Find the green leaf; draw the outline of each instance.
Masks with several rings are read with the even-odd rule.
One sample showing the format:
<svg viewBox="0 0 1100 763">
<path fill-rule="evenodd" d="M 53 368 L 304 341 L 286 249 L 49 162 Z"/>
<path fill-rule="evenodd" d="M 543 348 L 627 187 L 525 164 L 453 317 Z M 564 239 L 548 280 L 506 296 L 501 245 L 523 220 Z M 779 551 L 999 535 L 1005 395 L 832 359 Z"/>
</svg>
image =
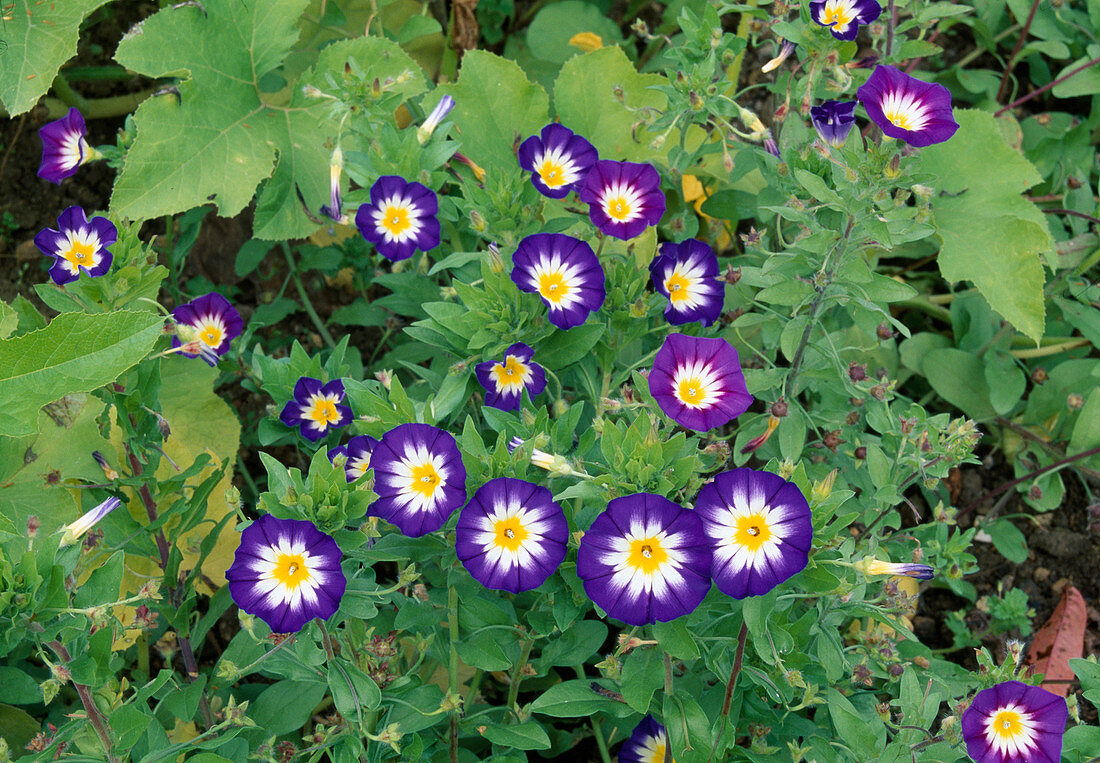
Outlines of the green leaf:
<svg viewBox="0 0 1100 763">
<path fill-rule="evenodd" d="M 545 730 L 538 722 L 532 720 L 516 725 L 504 725 L 492 724 L 487 726 L 483 735 L 486 739 L 501 746 L 524 750 L 535 750 L 548 749 L 552 746 L 550 740 Z"/>
<path fill-rule="evenodd" d="M 1083 96 L 1088 96 L 1100 93 L 1100 68 L 1094 65 L 1082 70 L 1052 88 L 1052 94 L 1058 98 L 1071 98 Z M 1080 67 L 1100 54 L 1100 46 L 1090 45 L 1088 49 L 1088 56 L 1083 57 L 1065 66 L 1054 78 L 1057 79 Z"/>
<path fill-rule="evenodd" d="M 57 316 L 44 329 L 0 341 L 0 435 L 19 436 L 37 433 L 39 425 L 39 408 L 68 394 L 91 391 L 111 382 L 146 356 L 161 333 L 164 318 L 154 313 L 119 311 L 105 314 L 67 313 Z"/>
<path fill-rule="evenodd" d="M 1074 455 L 1100 446 L 1100 389 L 1094 388 L 1088 394 L 1075 422 L 1066 455 Z M 1095 468 L 1095 464 L 1100 463 L 1100 455 L 1087 458 L 1081 463 Z"/>
<path fill-rule="evenodd" d="M 309 719 L 314 709 L 325 694 L 327 686 L 323 683 L 288 680 L 281 680 L 263 690 L 249 709 L 248 714 L 266 733 L 276 735 L 286 734 L 300 729 Z"/>
<path fill-rule="evenodd" d="M 647 713 L 653 693 L 663 685 L 664 676 L 663 653 L 659 649 L 639 648 L 631 652 L 626 658 L 623 664 L 621 677 L 622 693 L 625 701 L 635 710 L 640 713 Z"/>
<path fill-rule="evenodd" d="M 806 170 L 795 168 L 793 174 L 798 183 L 816 199 L 829 204 L 836 204 L 843 209 L 843 201 L 839 194 L 828 186 L 822 178 Z"/>
<path fill-rule="evenodd" d="M 15 331 L 18 325 L 19 315 L 16 310 L 7 304 L 6 302 L 0 301 L 0 339 L 6 339 Z"/>
<path fill-rule="evenodd" d="M 682 617 L 675 620 L 664 622 L 658 622 L 651 626 L 654 637 L 659 643 L 660 647 L 676 659 L 689 660 L 699 657 L 699 648 L 690 631 L 684 623 Z"/>
<path fill-rule="evenodd" d="M 544 7 L 536 15 L 526 32 L 526 41 L 531 52 L 537 58 L 554 63 L 561 64 L 580 53 L 580 49 L 569 44 L 570 39 L 580 33 L 588 32 L 598 35 L 605 45 L 622 41 L 622 35 L 617 24 L 594 5 L 580 0 L 565 0 Z"/>
<path fill-rule="evenodd" d="M 930 350 L 925 356 L 922 365 L 922 371 L 935 391 L 943 398 L 963 411 L 967 416 L 979 420 L 991 419 L 996 413 L 990 402 L 990 391 L 985 379 L 984 367 L 982 361 L 970 353 L 952 348 Z"/>
<path fill-rule="evenodd" d="M 18 668 L 6 666 L 0 666 L 0 702 L 21 705 L 39 703 L 43 701 L 43 696 L 38 683 L 29 675 Z"/>
<path fill-rule="evenodd" d="M 456 644 L 456 650 L 460 659 L 469 666 L 488 671 L 503 671 L 512 667 L 512 662 L 505 654 L 500 645 L 490 638 L 480 637 Z"/>
<path fill-rule="evenodd" d="M 850 701 L 831 686 L 827 691 L 828 701 L 826 705 L 835 728 L 837 738 L 842 739 L 857 756 L 858 760 L 874 760 L 885 745 L 885 729 L 881 721 L 874 724 L 857 710 Z"/>
<path fill-rule="evenodd" d="M 41 729 L 40 724 L 30 714 L 19 708 L 4 704 L 0 704 L 0 737 L 6 741 L 10 750 L 15 751 L 16 756 L 22 750 Z"/>
<path fill-rule="evenodd" d="M 990 352 L 985 359 L 985 378 L 990 390 L 990 401 L 996 412 L 1000 415 L 1007 415 L 1022 397 L 1026 384 L 1026 379 L 1024 373 L 1012 357 L 1006 352 Z"/>
<path fill-rule="evenodd" d="M 557 684 L 551 687 L 536 699 L 531 706 L 532 711 L 554 717 L 585 717 L 600 711 L 605 711 L 616 717 L 624 717 L 632 712 L 628 705 L 602 696 L 592 690 L 590 679 L 576 679 Z"/>
<path fill-rule="evenodd" d="M 117 551 L 95 569 L 84 583 L 79 588 L 75 597 L 75 607 L 89 607 L 111 602 L 118 599 L 124 569 L 124 555 L 122 551 Z"/>
<path fill-rule="evenodd" d="M 590 322 L 566 331 L 556 331 L 537 348 L 536 360 L 546 368 L 557 371 L 582 359 L 588 354 L 604 334 L 606 327 L 601 323 Z"/>
<path fill-rule="evenodd" d="M 1028 551 L 1026 539 L 1022 532 L 1006 519 L 1001 519 L 984 528 L 985 532 L 991 537 L 994 545 L 1000 554 L 1015 564 L 1021 564 L 1027 559 Z"/>
</svg>

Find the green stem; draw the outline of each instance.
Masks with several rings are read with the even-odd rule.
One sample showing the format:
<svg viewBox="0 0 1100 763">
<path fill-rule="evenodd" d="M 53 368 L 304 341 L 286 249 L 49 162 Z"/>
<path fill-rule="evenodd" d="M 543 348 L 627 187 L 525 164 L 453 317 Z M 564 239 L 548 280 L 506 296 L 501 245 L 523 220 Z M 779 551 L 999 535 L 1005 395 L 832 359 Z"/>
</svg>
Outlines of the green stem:
<svg viewBox="0 0 1100 763">
<path fill-rule="evenodd" d="M 287 243 L 283 241 L 282 246 L 292 279 L 295 285 L 304 309 L 318 332 L 329 348 L 335 348 L 335 341 L 314 308 L 298 272 L 297 267 L 290 249 Z"/>
<path fill-rule="evenodd" d="M 507 697 L 507 707 L 512 709 L 518 717 L 519 715 L 516 705 L 519 689 L 522 679 L 522 670 L 526 666 L 535 640 L 533 636 L 529 636 L 524 642 L 522 647 L 520 656 L 514 667 Z"/>
<path fill-rule="evenodd" d="M 611 763 L 611 758 L 607 744 L 602 733 L 601 722 L 597 721 L 595 717 L 590 717 L 589 721 L 600 755 L 601 763 Z"/>
<path fill-rule="evenodd" d="M 951 322 L 951 315 L 950 310 L 934 303 L 925 298 L 919 297 L 905 300 L 895 303 L 898 307 L 915 309 L 933 317 L 949 323 Z"/>
<path fill-rule="evenodd" d="M 1053 355 L 1076 348 L 1086 346 L 1091 342 L 1087 339 L 1081 338 L 1058 344 L 1035 348 L 1020 350 L 1013 350 L 1010 354 L 1014 357 L 1020 359 L 1031 359 Z"/>
<path fill-rule="evenodd" d="M 449 635 L 448 694 L 450 698 L 458 698 L 458 663 L 457 644 L 460 636 L 458 614 L 458 590 L 452 585 L 448 585 L 448 625 Z M 449 759 L 451 763 L 458 763 L 458 720 L 460 708 L 455 708 L 451 713 L 449 733 Z"/>
<path fill-rule="evenodd" d="M 52 89 L 64 103 L 71 107 L 75 107 L 84 114 L 88 109 L 88 103 L 85 98 L 72 88 L 62 72 L 58 72 L 52 84 Z"/>
<path fill-rule="evenodd" d="M 93 119 L 113 118 L 125 115 L 133 112 L 143 100 L 153 94 L 151 89 L 136 93 L 97 99 L 86 99 L 82 114 L 86 120 Z M 66 115 L 70 106 L 59 98 L 46 98 L 41 102 L 46 106 L 48 120 L 58 119 Z M 4 109 L 0 108 L 0 118 L 8 118 L 9 114 Z"/>
<path fill-rule="evenodd" d="M 472 704 L 475 698 L 484 674 L 483 669 L 476 669 L 475 673 L 470 683 L 470 687 L 463 702 L 463 707 L 470 707 Z"/>
</svg>

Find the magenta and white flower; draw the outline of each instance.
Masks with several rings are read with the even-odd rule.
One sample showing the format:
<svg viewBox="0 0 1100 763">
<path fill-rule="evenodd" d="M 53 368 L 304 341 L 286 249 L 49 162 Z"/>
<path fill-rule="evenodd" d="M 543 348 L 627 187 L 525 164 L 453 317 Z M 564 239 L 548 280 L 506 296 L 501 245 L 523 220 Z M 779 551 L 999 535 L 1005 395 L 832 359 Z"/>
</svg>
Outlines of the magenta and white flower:
<svg viewBox="0 0 1100 763">
<path fill-rule="evenodd" d="M 1046 690 L 1017 681 L 1007 681 L 979 692 L 962 716 L 961 727 L 968 754 L 976 763 L 1060 763 L 1063 743 L 1063 736 L 1068 715 L 1066 699 Z"/>
<path fill-rule="evenodd" d="M 347 482 L 351 483 L 363 476 L 370 467 L 371 454 L 378 443 L 377 439 L 364 435 L 358 435 L 350 438 L 347 444 L 332 448 L 327 453 L 328 459 L 334 463 L 337 455 L 343 455 L 345 459 L 344 468 Z"/>
<path fill-rule="evenodd" d="M 520 166 L 525 170 L 532 172 L 531 181 L 539 192 L 550 198 L 562 199 L 573 190 L 578 190 L 588 171 L 598 159 L 597 151 L 588 141 L 560 124 L 552 123 L 543 128 L 539 136 L 528 137 L 519 147 L 518 158 Z"/>
<path fill-rule="evenodd" d="M 549 234 L 541 233 L 528 236 L 521 241 L 513 257 L 512 279 L 520 290 L 538 294 L 549 309 L 549 321 L 562 330 L 582 325 L 590 313 L 597 311 L 602 305 L 606 296 L 604 271 L 590 246 L 584 241 L 562 234 Z"/>
<path fill-rule="evenodd" d="M 428 251 L 439 245 L 441 230 L 437 217 L 438 201 L 435 193 L 419 182 L 407 182 L 399 176 L 383 176 L 371 187 L 369 204 L 362 204 L 357 210 L 355 222 L 362 235 L 371 242 L 382 256 L 394 261 L 409 259 L 416 250 Z"/>
<path fill-rule="evenodd" d="M 676 325 L 697 321 L 706 326 L 715 322 L 721 314 L 724 301 L 723 283 L 718 280 L 718 259 L 712 248 L 705 243 L 696 239 L 689 239 L 678 244 L 670 243 L 661 243 L 659 253 L 650 264 L 649 268 L 655 289 L 669 300 L 664 310 L 664 314 L 669 323 Z"/>
<path fill-rule="evenodd" d="M 857 90 L 857 96 L 871 119 L 888 136 L 896 138 L 914 147 L 922 147 L 943 142 L 952 137 L 959 127 L 953 116 L 950 93 L 943 85 L 921 81 L 890 65 L 878 65 L 868 80 Z"/>
<path fill-rule="evenodd" d="M 532 399 L 542 392 L 546 385 L 545 371 L 539 364 L 532 362 L 533 350 L 527 344 L 515 343 L 505 350 L 503 361 L 488 361 L 477 364 L 475 371 L 478 381 L 486 391 L 485 404 L 506 411 L 519 409 L 524 389 Z"/>
<path fill-rule="evenodd" d="M 821 139 L 830 145 L 836 147 L 843 146 L 855 122 L 854 111 L 858 101 L 839 102 L 835 100 L 828 100 L 817 106 L 811 107 L 810 114 L 813 125 Z"/>
<path fill-rule="evenodd" d="M 579 198 L 589 205 L 590 218 L 600 231 L 607 235 L 624 240 L 640 235 L 647 227 L 657 225 L 666 210 L 666 199 L 660 188 L 660 176 L 656 169 L 649 164 L 601 160 L 596 162 L 587 174 L 579 193 Z"/>
<path fill-rule="evenodd" d="M 699 338 L 676 333 L 668 335 L 654 358 L 654 364 L 648 380 L 650 391 L 662 410 L 679 425 L 698 431 L 707 431 L 727 423 L 746 411 L 754 400 L 748 392 L 737 352 L 726 340 L 718 338 Z"/>
<path fill-rule="evenodd" d="M 70 108 L 67 115 L 40 128 L 39 133 L 43 148 L 42 160 L 37 176 L 59 185 L 62 180 L 75 174 L 81 165 L 90 160 L 96 152 L 86 142 L 86 127 L 83 117 L 76 108 Z"/>
<path fill-rule="evenodd" d="M 878 18 L 883 10 L 876 0 L 810 0 L 810 15 L 815 22 L 828 28 L 833 37 L 839 40 L 850 41 L 855 39 L 858 34 L 859 26 L 869 24 Z"/>
<path fill-rule="evenodd" d="M 172 347 L 184 347 L 180 354 L 191 358 L 200 357 L 210 365 L 215 366 L 219 358 L 229 351 L 231 341 L 242 334 L 243 322 L 238 312 L 224 296 L 216 293 L 210 293 L 177 307 L 172 314 L 177 326 L 177 332 L 172 341 Z"/>
<path fill-rule="evenodd" d="M 630 737 L 623 745 L 618 754 L 618 763 L 665 763 L 666 748 L 668 743 L 667 732 L 665 726 L 658 722 L 650 715 L 646 715 L 644 719 L 633 730 Z"/>
<path fill-rule="evenodd" d="M 294 398 L 286 403 L 280 415 L 280 420 L 289 427 L 298 427 L 302 435 L 310 441 L 316 441 L 328 434 L 331 429 L 343 427 L 351 423 L 353 412 L 348 406 L 342 404 L 345 396 L 344 386 L 340 380 L 333 380 L 323 385 L 320 380 L 309 377 L 302 377 L 296 384 L 293 392 Z"/>
<path fill-rule="evenodd" d="M 82 271 L 92 278 L 108 273 L 114 257 L 107 248 L 117 241 L 117 228 L 105 217 L 94 217 L 89 222 L 81 207 L 73 206 L 63 211 L 57 219 L 58 229 L 47 228 L 39 232 L 34 239 L 35 246 L 46 256 L 53 257 L 55 261 L 48 271 L 53 282 L 62 285 L 77 280 Z"/>
</svg>

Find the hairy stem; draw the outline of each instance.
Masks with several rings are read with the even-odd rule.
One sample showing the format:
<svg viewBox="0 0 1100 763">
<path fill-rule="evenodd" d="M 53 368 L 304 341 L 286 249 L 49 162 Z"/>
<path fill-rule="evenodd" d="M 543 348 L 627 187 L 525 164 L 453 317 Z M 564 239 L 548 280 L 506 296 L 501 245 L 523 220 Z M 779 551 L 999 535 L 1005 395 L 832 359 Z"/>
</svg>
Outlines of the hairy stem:
<svg viewBox="0 0 1100 763">
<path fill-rule="evenodd" d="M 111 742 L 104 717 L 95 704 L 88 686 L 73 681 L 73 685 L 76 690 L 88 717 L 103 747 L 109 763 L 118 763 L 119 758 L 113 754 Z M 59 641 L 55 640 L 45 643 L 66 666 L 71 661 L 71 657 L 66 648 Z"/>
<path fill-rule="evenodd" d="M 748 633 L 747 624 L 743 619 L 739 633 L 734 662 L 726 687 L 721 715 L 720 730 L 717 734 L 709 756 L 708 755 L 707 763 L 713 760 L 717 747 L 725 733 L 731 706 L 733 693 L 742 666 L 745 647 Z"/>
<path fill-rule="evenodd" d="M 335 347 L 335 341 L 313 306 L 311 301 L 299 275 L 296 264 L 290 249 L 286 242 L 282 242 L 282 246 L 291 276 L 303 306 L 308 316 L 327 346 L 331 348 Z"/>
<path fill-rule="evenodd" d="M 522 681 L 522 670 L 526 665 L 532 649 L 535 640 L 533 636 L 529 636 L 524 642 L 522 647 L 520 656 L 514 667 L 508 693 L 506 706 L 512 710 L 518 716 L 518 711 L 516 707 L 516 703 L 520 685 Z"/>
<path fill-rule="evenodd" d="M 1100 57 L 1097 57 L 1073 69 L 1060 77 L 1045 85 L 1031 92 L 1026 94 L 995 112 L 993 116 L 998 117 L 1004 113 L 1038 96 L 1079 73 L 1095 65 L 1100 62 Z"/>
</svg>

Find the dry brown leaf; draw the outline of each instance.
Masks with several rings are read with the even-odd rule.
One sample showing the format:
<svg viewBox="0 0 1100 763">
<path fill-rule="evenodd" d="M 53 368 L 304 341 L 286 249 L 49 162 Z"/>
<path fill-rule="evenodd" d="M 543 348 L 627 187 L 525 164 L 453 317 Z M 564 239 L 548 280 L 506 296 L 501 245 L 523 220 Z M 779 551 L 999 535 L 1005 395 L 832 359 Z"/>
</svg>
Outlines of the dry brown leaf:
<svg viewBox="0 0 1100 763">
<path fill-rule="evenodd" d="M 1068 663 L 1069 659 L 1082 657 L 1087 618 L 1085 601 L 1079 591 L 1071 585 L 1065 585 L 1059 603 L 1051 616 L 1037 633 L 1028 650 L 1026 661 L 1031 667 L 1031 674 L 1044 674 L 1043 688 L 1063 697 L 1067 697 L 1071 688 L 1074 675 Z"/>
</svg>

